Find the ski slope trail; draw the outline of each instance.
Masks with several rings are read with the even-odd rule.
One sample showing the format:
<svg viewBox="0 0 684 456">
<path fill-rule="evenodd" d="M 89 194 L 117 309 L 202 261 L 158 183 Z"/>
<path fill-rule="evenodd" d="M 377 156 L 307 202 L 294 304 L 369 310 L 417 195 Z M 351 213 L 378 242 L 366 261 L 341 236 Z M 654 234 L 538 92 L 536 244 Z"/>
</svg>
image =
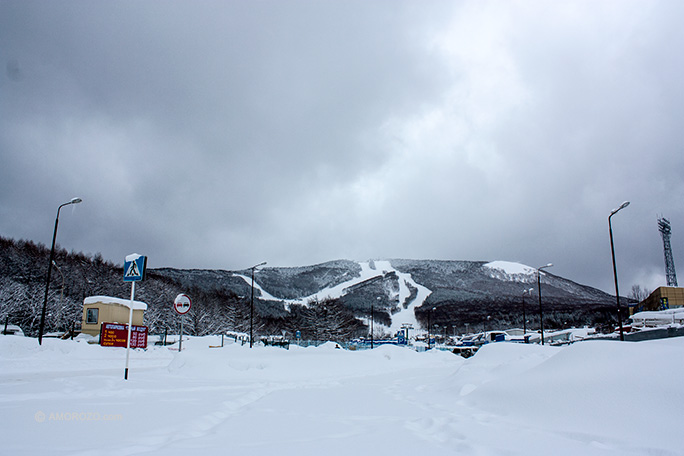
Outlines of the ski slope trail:
<svg viewBox="0 0 684 456">
<path fill-rule="evenodd" d="M 331 287 L 325 288 L 313 294 L 296 299 L 285 300 L 275 297 L 262 287 L 255 278 L 254 286 L 259 292 L 259 299 L 266 300 L 284 302 L 287 307 L 293 304 L 306 305 L 313 301 L 321 301 L 329 298 L 337 299 L 345 295 L 346 290 L 369 280 L 383 277 L 390 273 L 395 273 L 398 279 L 399 293 L 389 296 L 390 299 L 397 299 L 399 304 L 399 311 L 392 314 L 392 324 L 388 329 L 393 335 L 405 325 L 418 329 L 419 325 L 415 316 L 415 308 L 423 304 L 432 291 L 414 281 L 411 274 L 397 271 L 388 260 L 377 260 L 357 263 L 361 269 L 359 276 Z M 241 278 L 249 285 L 253 284 L 250 277 L 239 274 L 234 275 Z M 417 290 L 416 294 L 411 298 L 412 294 L 411 290 Z"/>
</svg>

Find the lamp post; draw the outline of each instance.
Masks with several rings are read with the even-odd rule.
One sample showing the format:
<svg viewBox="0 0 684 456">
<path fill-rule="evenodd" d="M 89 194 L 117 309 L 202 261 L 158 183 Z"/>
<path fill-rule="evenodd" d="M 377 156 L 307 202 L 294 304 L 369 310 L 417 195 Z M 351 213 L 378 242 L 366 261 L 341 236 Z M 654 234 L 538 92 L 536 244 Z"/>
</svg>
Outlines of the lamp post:
<svg viewBox="0 0 684 456">
<path fill-rule="evenodd" d="M 39 345 L 42 345 L 42 338 L 44 329 L 49 287 L 51 275 L 51 271 L 54 259 L 55 247 L 59 216 L 61 208 L 65 206 L 82 202 L 82 198 L 74 197 L 69 202 L 62 204 L 58 207 L 57 216 L 56 216 L 51 250 L 48 268 L 44 301 L 41 315 L 41 319 L 39 329 L 39 335 L 38 337 Z"/>
<path fill-rule="evenodd" d="M 432 307 L 428 312 L 428 326 L 427 324 L 428 331 L 427 337 L 428 347 L 428 351 L 431 347 L 430 336 L 430 327 L 431 317 L 432 311 L 436 310 L 436 307 Z"/>
<path fill-rule="evenodd" d="M 613 237 L 611 221 L 611 217 L 621 210 L 629 205 L 631 203 L 628 201 L 624 201 L 622 205 L 612 211 L 611 212 L 608 218 L 612 260 L 614 276 L 616 296 L 617 309 L 617 313 L 619 322 L 620 334 L 620 340 L 624 342 L 624 337 L 622 321 L 621 310 L 618 286 L 618 281 L 615 257 Z"/>
<path fill-rule="evenodd" d="M 370 329 L 371 345 L 371 349 L 375 348 L 374 347 L 374 303 L 372 299 L 371 302 L 371 324 Z"/>
<path fill-rule="evenodd" d="M 523 321 L 523 338 L 525 338 L 526 332 L 526 322 L 525 303 L 525 299 L 524 301 L 525 294 L 531 294 L 534 288 L 530 288 L 528 289 L 523 290 L 522 297 L 522 301 Z"/>
<path fill-rule="evenodd" d="M 255 265 L 250 268 L 251 270 L 251 298 L 250 321 L 250 348 L 254 347 L 253 346 L 253 325 L 254 303 L 254 279 L 255 269 L 259 267 L 267 264 L 267 262 L 262 262 L 262 263 Z"/>
<path fill-rule="evenodd" d="M 541 283 L 540 278 L 541 270 L 547 268 L 554 266 L 552 263 L 548 263 L 547 265 L 537 268 L 538 284 L 539 306 L 540 319 L 541 337 L 541 344 L 544 345 L 544 337 L 543 316 L 542 304 L 541 287 Z"/>
</svg>

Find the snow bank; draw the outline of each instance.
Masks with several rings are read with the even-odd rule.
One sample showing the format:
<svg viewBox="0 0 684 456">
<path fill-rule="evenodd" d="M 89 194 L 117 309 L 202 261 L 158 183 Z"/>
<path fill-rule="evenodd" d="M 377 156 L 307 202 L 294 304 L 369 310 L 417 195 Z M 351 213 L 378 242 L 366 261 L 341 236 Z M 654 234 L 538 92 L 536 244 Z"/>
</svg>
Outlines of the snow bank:
<svg viewBox="0 0 684 456">
<path fill-rule="evenodd" d="M 562 348 L 503 343 L 487 345 L 469 360 L 438 350 L 421 353 L 390 345 L 352 353 L 329 345 L 313 348 L 250 347 L 228 342 L 223 348 L 208 348 L 221 342 L 216 336 L 184 340 L 182 353 L 158 346 L 132 351 L 129 381 L 123 381 L 125 349 L 99 347 L 80 341 L 44 339 L 41 347 L 34 338 L 0 337 L 0 425 L 3 430 L 3 454 L 102 455 L 142 454 L 172 456 L 194 454 L 290 455 L 409 454 L 526 455 L 535 454 L 574 455 L 682 455 L 684 435 L 675 429 L 684 421 L 684 391 L 676 381 L 684 377 L 684 338 L 634 343 L 603 341 L 582 342 Z"/>
<path fill-rule="evenodd" d="M 654 454 L 681 454 L 684 443 L 681 433 L 663 432 L 664 427 L 684 422 L 684 389 L 666 379 L 679 379 L 684 375 L 684 338 L 634 343 L 625 343 L 609 341 L 588 341 L 560 348 L 519 345 L 494 344 L 485 347 L 463 367 L 469 375 L 481 383 L 471 387 L 464 402 L 480 412 L 489 413 L 543 433 L 552 433 L 571 441 L 573 446 L 610 450 L 609 454 L 646 454 L 649 447 Z M 574 454 L 568 449 L 563 454 Z"/>
</svg>

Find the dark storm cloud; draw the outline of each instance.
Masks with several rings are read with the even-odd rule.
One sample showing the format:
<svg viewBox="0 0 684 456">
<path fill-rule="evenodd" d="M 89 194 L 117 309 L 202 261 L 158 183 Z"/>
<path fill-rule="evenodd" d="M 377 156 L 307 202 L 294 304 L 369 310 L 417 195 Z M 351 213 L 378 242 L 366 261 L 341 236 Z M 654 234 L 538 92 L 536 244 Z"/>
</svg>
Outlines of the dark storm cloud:
<svg viewBox="0 0 684 456">
<path fill-rule="evenodd" d="M 132 251 L 148 254 L 151 266 L 239 268 L 264 260 L 274 265 L 306 264 L 338 258 L 399 257 L 521 261 L 532 266 L 555 262 L 554 273 L 610 291 L 612 279 L 606 221 L 610 210 L 629 198 L 633 204 L 614 219 L 619 267 L 624 291 L 636 282 L 650 288 L 663 282 L 662 247 L 654 219 L 660 212 L 672 220 L 675 262 L 684 255 L 676 234 L 684 228 L 683 134 L 682 53 L 684 34 L 676 19 L 684 12 L 678 2 L 412 2 L 379 1 L 145 2 L 13 2 L 0 3 L 0 56 L 5 70 L 0 82 L 0 143 L 3 165 L 0 174 L 0 228 L 3 235 L 49 243 L 56 206 L 76 195 L 85 202 L 64 214 L 58 241 L 69 249 L 97 252 L 116 262 Z"/>
</svg>

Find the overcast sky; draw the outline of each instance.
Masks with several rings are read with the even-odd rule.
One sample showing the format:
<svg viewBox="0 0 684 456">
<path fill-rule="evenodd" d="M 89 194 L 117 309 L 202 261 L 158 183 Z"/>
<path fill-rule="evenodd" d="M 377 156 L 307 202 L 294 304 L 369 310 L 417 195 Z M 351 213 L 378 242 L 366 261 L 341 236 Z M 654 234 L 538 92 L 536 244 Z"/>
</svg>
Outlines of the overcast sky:
<svg viewBox="0 0 684 456">
<path fill-rule="evenodd" d="M 84 203 L 61 209 L 57 242 L 66 249 L 101 255 L 118 264 L 133 251 L 148 256 L 148 267 L 241 269 L 266 260 L 269 266 L 300 266 L 338 259 L 391 258 L 516 261 L 535 267 L 554 262 L 552 273 L 614 293 L 608 225 L 609 212 L 628 199 L 632 204 L 612 218 L 621 294 L 627 295 L 634 283 L 650 289 L 665 284 L 664 254 L 656 218 L 662 214 L 672 222 L 672 246 L 682 285 L 684 275 L 684 1 L 404 1 L 390 0 L 326 1 L 1 1 L 0 11 L 0 235 L 50 244 L 57 207 L 78 195 Z"/>
</svg>

